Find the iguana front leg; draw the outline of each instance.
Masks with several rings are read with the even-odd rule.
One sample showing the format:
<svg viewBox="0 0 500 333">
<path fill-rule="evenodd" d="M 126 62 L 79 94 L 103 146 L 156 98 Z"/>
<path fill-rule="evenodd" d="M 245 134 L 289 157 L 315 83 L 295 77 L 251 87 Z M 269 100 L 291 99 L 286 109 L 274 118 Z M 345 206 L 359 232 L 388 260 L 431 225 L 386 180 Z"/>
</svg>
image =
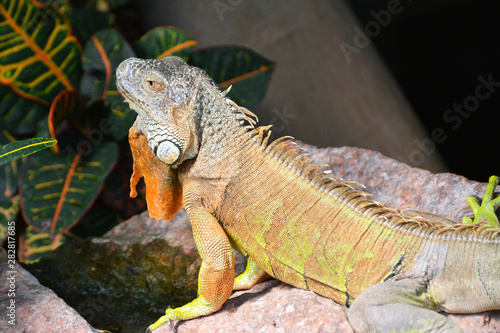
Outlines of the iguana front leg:
<svg viewBox="0 0 500 333">
<path fill-rule="evenodd" d="M 495 189 L 499 182 L 499 178 L 496 176 L 491 176 L 480 206 L 475 197 L 471 196 L 468 197 L 467 200 L 474 214 L 474 221 L 470 217 L 464 216 L 461 223 L 466 224 L 471 224 L 481 222 L 486 222 L 499 229 L 500 224 L 495 212 L 500 206 L 500 196 L 492 200 L 494 193 Z"/>
<path fill-rule="evenodd" d="M 219 310 L 232 293 L 235 278 L 234 265 L 234 258 L 231 245 L 223 229 L 214 216 L 207 211 L 203 209 L 201 205 L 184 204 L 191 222 L 196 245 L 202 260 L 198 281 L 198 298 L 183 306 L 175 309 L 167 309 L 166 314 L 148 328 L 151 332 L 165 323 L 174 320 L 186 320 L 209 314 Z"/>
<path fill-rule="evenodd" d="M 249 258 L 247 260 L 247 265 L 245 271 L 241 274 L 236 277 L 234 285 L 233 290 L 246 290 L 250 289 L 256 285 L 272 277 L 263 270 L 254 262 Z"/>
</svg>

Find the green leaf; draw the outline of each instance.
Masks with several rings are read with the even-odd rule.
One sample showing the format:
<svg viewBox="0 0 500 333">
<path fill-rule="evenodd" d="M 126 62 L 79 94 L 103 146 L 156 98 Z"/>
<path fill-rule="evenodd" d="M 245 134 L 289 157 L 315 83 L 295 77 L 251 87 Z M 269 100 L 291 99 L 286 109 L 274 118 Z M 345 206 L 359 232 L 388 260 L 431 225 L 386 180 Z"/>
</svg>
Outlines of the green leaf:
<svg viewBox="0 0 500 333">
<path fill-rule="evenodd" d="M 0 0 L 0 37 L 3 41 L 0 45 L 0 83 L 4 86 L 0 91 L 0 115 L 3 127 L 15 132 L 34 131 L 36 122 L 47 112 L 51 102 L 59 92 L 65 89 L 75 90 L 80 74 L 80 46 L 75 36 L 71 35 L 71 27 L 66 17 L 53 6 L 43 6 L 38 1 Z"/>
<path fill-rule="evenodd" d="M 111 28 L 115 25 L 115 20 L 113 16 L 111 16 L 109 12 L 105 11 L 100 11 L 94 8 L 74 8 L 68 15 L 73 27 L 75 36 L 76 36 L 82 45 L 85 45 L 91 37 L 94 34 L 100 30 L 107 28 Z"/>
<path fill-rule="evenodd" d="M 190 63 L 205 70 L 219 85 L 221 89 L 225 89 L 232 85 L 232 88 L 228 96 L 238 104 L 244 106 L 249 109 L 254 109 L 264 96 L 271 74 L 274 68 L 275 63 L 268 60 L 248 49 L 240 47 L 215 47 L 193 52 Z"/>
<path fill-rule="evenodd" d="M 19 196 L 17 195 L 18 179 L 20 160 L 12 160 L 11 162 L 0 166 L 0 241 L 6 236 L 7 228 L 9 222 L 14 220 L 19 210 Z M 0 134 L 0 144 L 6 144 L 15 139 L 7 132 L 3 130 Z"/>
<path fill-rule="evenodd" d="M 80 236 L 81 238 L 94 237 L 99 237 L 103 235 L 121 222 L 123 221 L 116 210 L 114 210 L 107 206 L 99 199 L 89 210 L 75 227 L 71 231 L 71 233 Z"/>
<path fill-rule="evenodd" d="M 8 222 L 10 220 L 4 220 L 3 216 L 0 213 L 0 242 L 2 242 L 2 244 L 7 236 L 7 232 Z M 0 203 L 0 209 L 2 209 L 2 205 Z"/>
<path fill-rule="evenodd" d="M 17 220 L 15 219 L 19 211 L 19 203 L 20 199 L 19 195 L 13 195 L 12 197 L 8 197 L 9 193 L 8 191 L 2 193 L 0 197 L 0 243 L 7 235 L 7 229 L 9 222 Z M 0 167 L 0 187 L 3 189 L 8 188 L 9 182 L 13 177 L 17 182 L 17 175 L 13 175 L 11 166 L 8 164 Z M 17 185 L 15 189 L 17 192 Z M 14 161 L 11 163 L 15 163 Z"/>
<path fill-rule="evenodd" d="M 83 215 L 93 202 L 99 193 L 105 178 L 117 159 L 118 151 L 116 144 L 112 142 L 104 142 L 96 146 L 92 145 L 89 141 L 80 141 L 77 152 L 66 150 L 56 155 L 47 150 L 29 158 L 22 169 L 21 180 L 21 198 L 23 214 L 27 222 L 37 231 L 48 233 L 52 237 L 71 228 Z"/>
<path fill-rule="evenodd" d="M 113 139 L 119 140 L 125 137 L 136 116 L 135 112 L 131 111 L 117 90 L 115 73 L 118 66 L 122 61 L 135 55 L 134 51 L 117 31 L 112 29 L 106 29 L 100 31 L 92 37 L 90 41 L 86 44 L 82 60 L 84 72 L 81 83 L 81 92 L 84 97 L 91 99 L 101 99 L 106 101 L 109 105 L 111 110 L 108 115 L 105 115 L 114 126 L 114 131 L 110 134 Z"/>
<path fill-rule="evenodd" d="M 56 97 L 52 103 L 49 114 L 47 120 L 47 124 L 50 134 L 52 138 L 56 139 L 57 137 L 56 131 L 60 124 L 74 115 L 81 101 L 81 97 L 79 92 L 70 90 L 62 90 Z M 53 150 L 57 153 L 59 153 L 59 147 L 56 143 Z"/>
<path fill-rule="evenodd" d="M 116 89 L 116 84 L 115 71 L 119 64 L 124 60 L 135 55 L 135 53 L 122 36 L 115 29 L 104 29 L 94 34 L 85 46 L 82 58 L 82 67 L 84 71 L 80 85 L 80 91 L 84 97 L 91 99 L 98 98 L 106 100 L 111 92 Z"/>
<path fill-rule="evenodd" d="M 94 8 L 100 11 L 109 11 L 110 8 L 114 8 L 118 7 L 123 6 L 129 3 L 132 0 L 71 0 L 71 2 L 73 6 L 73 8 L 81 7 L 90 8 Z M 51 0 L 54 1 L 60 1 L 58 0 Z"/>
<path fill-rule="evenodd" d="M 125 103 L 123 97 L 119 93 L 117 89 L 114 95 L 109 94 L 108 100 L 111 111 L 108 116 L 109 120 L 113 125 L 113 130 L 110 134 L 110 137 L 115 140 L 121 140 L 126 137 L 130 128 L 133 124 L 136 117 L 136 113 L 130 109 L 127 103 Z"/>
<path fill-rule="evenodd" d="M 22 98 L 6 85 L 0 85 L 0 129 L 8 129 L 16 133 L 23 134 L 32 133 L 37 124 L 40 119 L 47 115 L 49 109 L 47 105 L 38 103 L 32 100 Z"/>
<path fill-rule="evenodd" d="M 8 200 L 0 202 L 0 241 L 5 237 L 6 237 L 8 222 L 14 221 L 16 216 L 19 211 L 19 196 L 14 196 Z"/>
<path fill-rule="evenodd" d="M 73 0 L 45 0 L 41 1 L 36 1 L 43 4 L 44 5 L 50 5 L 54 7 L 59 11 L 63 13 L 66 13 L 70 11 L 72 6 L 70 3 L 70 1 L 72 2 Z"/>
<path fill-rule="evenodd" d="M 154 58 L 163 58 L 167 56 L 174 55 L 182 57 L 186 60 L 193 48 L 197 45 L 197 41 L 189 37 L 180 29 L 173 27 L 158 27 L 149 31 L 143 36 L 140 39 L 134 46 L 136 52 L 138 57 L 147 59 Z"/>
<path fill-rule="evenodd" d="M 35 137 L 50 137 L 51 135 L 48 123 L 48 115 L 46 115 L 38 122 L 35 133 Z"/>
<path fill-rule="evenodd" d="M 108 0 L 108 2 L 111 7 L 111 8 L 115 8 L 124 6 L 129 3 L 130 3 L 131 0 Z"/>
<path fill-rule="evenodd" d="M 57 143 L 57 140 L 49 138 L 31 138 L 33 139 L 28 139 L 9 143 L 2 146 L 0 146 L 0 166 L 11 161 L 18 158 L 32 154 L 43 149 L 51 146 Z"/>
<path fill-rule="evenodd" d="M 51 240 L 50 234 L 37 232 L 32 226 L 28 226 L 23 234 L 19 238 L 19 261 L 25 263 L 34 263 L 54 250 L 61 245 L 70 241 L 76 238 L 71 233 L 61 234 Z"/>
</svg>

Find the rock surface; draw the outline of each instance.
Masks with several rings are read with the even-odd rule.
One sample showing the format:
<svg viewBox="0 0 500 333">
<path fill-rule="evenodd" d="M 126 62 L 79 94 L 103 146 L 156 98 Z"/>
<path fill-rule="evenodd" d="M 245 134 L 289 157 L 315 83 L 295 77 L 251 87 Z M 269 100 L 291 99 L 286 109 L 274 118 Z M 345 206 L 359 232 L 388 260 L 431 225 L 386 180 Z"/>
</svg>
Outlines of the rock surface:
<svg viewBox="0 0 500 333">
<path fill-rule="evenodd" d="M 464 199 L 470 194 L 483 195 L 486 184 L 469 181 L 463 177 L 450 174 L 432 174 L 424 170 L 412 168 L 372 151 L 354 148 L 331 148 L 323 149 L 307 146 L 318 164 L 329 164 L 333 171 L 333 175 L 364 184 L 367 192 L 372 193 L 375 200 L 395 207 L 410 206 L 414 209 L 442 215 L 458 222 L 464 214 L 471 211 Z M 190 332 L 353 332 L 345 316 L 345 308 L 311 292 L 297 289 L 272 279 L 250 290 L 234 293 L 221 310 L 210 316 L 174 323 L 179 333 Z M 93 332 L 92 328 L 73 310 L 50 290 L 42 286 L 28 273 L 19 269 L 18 274 L 17 315 L 18 325 L 7 332 Z M 126 253 L 131 251 L 133 244 L 145 247 L 160 240 L 189 256 L 196 252 L 187 217 L 183 211 L 170 221 L 156 221 L 144 213 L 134 217 L 116 227 L 101 238 L 92 240 L 92 244 L 106 244 L 113 249 L 121 248 Z M 470 315 L 447 315 L 466 332 L 500 332 L 500 311 Z M 135 309 L 135 313 L 121 313 L 121 315 L 137 318 L 162 315 L 156 311 L 145 307 Z M 6 304 L 6 270 L 0 267 L 1 277 L 0 304 Z M 109 311 L 108 307 L 113 302 L 113 298 L 106 298 L 104 303 L 93 309 L 93 315 L 99 316 Z M 137 327 L 123 325 L 116 330 L 122 332 L 140 332 Z M 156 333 L 170 332 L 168 325 L 163 325 Z M 82 260 L 77 251 L 72 254 L 75 261 Z M 244 260 L 240 257 L 238 271 L 242 270 Z M 5 329 L 3 317 L 0 321 L 0 332 Z M 165 298 L 165 308 L 170 301 Z M 101 260 L 97 256 L 96 265 Z M 148 297 L 156 296 L 152 292 Z M 166 264 L 159 262 L 158 266 Z"/>
<path fill-rule="evenodd" d="M 36 278 L 19 265 L 16 268 L 16 274 L 12 272 L 7 263 L 0 263 L 0 303 L 2 316 L 0 320 L 0 332 L 11 333 L 22 333 L 66 332 L 83 333 L 92 333 L 97 331 L 88 324 L 74 309 L 69 306 L 51 290 L 41 285 Z M 13 317 L 7 317 L 11 312 L 7 307 L 11 300 L 15 300 L 15 321 L 15 325 L 10 325 L 8 321 Z M 9 297 L 8 292 L 12 288 L 8 277 L 15 276 L 14 288 L 15 290 L 15 297 Z"/>
</svg>

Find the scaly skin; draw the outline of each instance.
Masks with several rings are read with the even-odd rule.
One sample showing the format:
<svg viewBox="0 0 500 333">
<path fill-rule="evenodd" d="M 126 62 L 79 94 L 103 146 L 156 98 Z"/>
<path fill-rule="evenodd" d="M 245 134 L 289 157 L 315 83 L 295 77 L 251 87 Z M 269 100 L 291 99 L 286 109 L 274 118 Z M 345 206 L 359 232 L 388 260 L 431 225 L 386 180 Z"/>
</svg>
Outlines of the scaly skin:
<svg viewBox="0 0 500 333">
<path fill-rule="evenodd" d="M 254 128 L 254 114 L 227 99 L 203 70 L 186 65 L 178 56 L 160 60 L 129 59 L 118 66 L 117 77 L 119 90 L 139 116 L 128 135 L 134 156 L 134 173 L 131 186 L 133 195 L 138 178 L 144 177 L 147 185 L 147 199 L 151 217 L 170 218 L 184 205 L 192 224 L 194 238 L 203 263 L 199 275 L 198 298 L 183 307 L 166 310 L 166 314 L 148 328 L 152 331 L 171 320 L 185 320 L 212 313 L 220 309 L 233 290 L 247 289 L 272 276 L 299 288 L 311 290 L 349 307 L 348 317 L 356 332 L 429 331 L 460 332 L 459 328 L 437 312 L 469 313 L 500 309 L 500 232 L 494 211 L 500 204 L 500 198 L 492 199 L 498 179 L 492 176 L 482 204 L 471 203 L 476 219 L 468 224 L 452 224 L 445 219 L 414 212 L 402 213 L 367 199 L 366 194 L 328 177 L 324 167 L 313 166 L 302 150 L 287 138 L 281 138 L 268 145 L 269 126 Z M 249 258 L 246 271 L 235 279 L 232 247 Z"/>
</svg>

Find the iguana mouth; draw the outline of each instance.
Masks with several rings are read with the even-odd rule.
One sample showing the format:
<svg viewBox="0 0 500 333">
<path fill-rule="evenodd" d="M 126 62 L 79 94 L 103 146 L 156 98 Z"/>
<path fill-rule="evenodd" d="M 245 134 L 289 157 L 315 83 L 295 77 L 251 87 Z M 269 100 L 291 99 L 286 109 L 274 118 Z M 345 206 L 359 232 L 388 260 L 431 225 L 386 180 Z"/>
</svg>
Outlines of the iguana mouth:
<svg viewBox="0 0 500 333">
<path fill-rule="evenodd" d="M 127 90 L 123 88 L 121 84 L 117 80 L 117 87 L 120 93 L 124 99 L 127 104 L 128 104 L 130 109 L 138 114 L 139 114 L 138 109 L 140 112 L 140 108 L 139 105 L 133 97 Z"/>
<path fill-rule="evenodd" d="M 154 154 L 163 162 L 168 165 L 172 165 L 178 162 L 182 154 L 182 149 L 179 145 L 174 142 L 170 140 L 165 140 L 160 142 L 159 143 L 154 150 Z"/>
</svg>

